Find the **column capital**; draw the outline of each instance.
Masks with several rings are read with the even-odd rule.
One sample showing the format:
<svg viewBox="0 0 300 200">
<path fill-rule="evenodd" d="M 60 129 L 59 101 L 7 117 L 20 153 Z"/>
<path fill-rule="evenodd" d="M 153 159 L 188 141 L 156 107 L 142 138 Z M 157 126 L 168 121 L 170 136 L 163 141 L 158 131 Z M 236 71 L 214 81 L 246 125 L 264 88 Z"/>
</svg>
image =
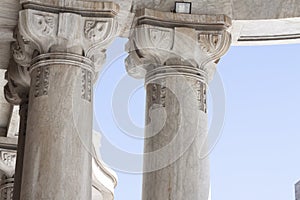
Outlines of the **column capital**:
<svg viewBox="0 0 300 200">
<path fill-rule="evenodd" d="M 224 15 L 192 15 L 173 13 L 168 13 L 144 9 L 138 13 L 135 22 L 135 28 L 133 29 L 126 48 L 129 54 L 126 60 L 126 65 L 128 73 L 133 76 L 139 78 L 143 78 L 146 74 L 158 67 L 175 66 L 186 66 L 202 70 L 210 76 L 213 72 L 215 67 L 214 63 L 223 55 L 225 54 L 229 47 L 231 42 L 231 34 L 227 31 L 231 24 L 230 19 Z"/>
<path fill-rule="evenodd" d="M 26 9 L 19 12 L 18 35 L 18 41 L 13 50 L 15 61 L 24 66 L 30 66 L 31 58 L 39 54 L 54 53 L 60 52 L 71 53 L 84 56 L 92 60 L 96 68 L 97 72 L 105 60 L 105 52 L 108 45 L 110 44 L 117 34 L 118 26 L 116 19 L 112 16 L 86 16 L 79 13 L 58 11 L 56 12 L 47 12 L 31 9 Z"/>
<path fill-rule="evenodd" d="M 15 150 L 0 149 L 0 170 L 4 173 L 7 178 L 12 178 L 15 172 L 16 159 L 17 153 Z"/>
<path fill-rule="evenodd" d="M 24 9 L 19 12 L 19 22 L 14 34 L 16 41 L 11 46 L 13 58 L 6 74 L 6 79 L 9 81 L 5 87 L 5 95 L 7 100 L 12 104 L 20 104 L 27 97 L 30 83 L 30 69 L 36 60 L 36 57 L 48 59 L 52 58 L 63 60 L 82 63 L 86 63 L 86 59 L 91 60 L 92 71 L 98 72 L 104 63 L 106 56 L 105 52 L 108 46 L 118 34 L 118 23 L 116 17 L 119 11 L 119 6 L 112 2 L 82 2 L 49 0 L 45 1 L 35 0 L 22 0 L 21 3 Z M 47 56 L 42 55 L 47 54 Z"/>
</svg>

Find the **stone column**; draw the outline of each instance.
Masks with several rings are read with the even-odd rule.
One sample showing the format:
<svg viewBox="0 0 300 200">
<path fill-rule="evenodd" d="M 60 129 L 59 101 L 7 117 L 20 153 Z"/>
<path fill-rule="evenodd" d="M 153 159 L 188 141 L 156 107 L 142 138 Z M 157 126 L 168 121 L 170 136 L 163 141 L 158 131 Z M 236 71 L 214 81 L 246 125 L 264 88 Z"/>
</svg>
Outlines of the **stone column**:
<svg viewBox="0 0 300 200">
<path fill-rule="evenodd" d="M 190 15 L 171 13 L 166 13 L 144 9 L 136 17 L 136 26 L 132 33 L 127 47 L 129 54 L 126 63 L 128 73 L 137 78 L 145 78 L 145 86 L 147 94 L 144 161 L 143 192 L 143 200 L 163 200 L 168 199 L 207 200 L 209 195 L 209 159 L 202 156 L 201 151 L 205 151 L 208 131 L 207 124 L 207 85 L 214 73 L 216 62 L 227 50 L 230 44 L 230 34 L 226 31 L 230 24 L 230 19 L 223 15 Z"/>
<path fill-rule="evenodd" d="M 104 4 L 100 2 L 91 4 L 85 2 L 81 8 L 74 2 L 73 9 L 53 6 L 47 8 L 48 4 L 40 6 L 26 2 L 25 10 L 20 11 L 18 29 L 18 45 L 14 52 L 15 61 L 21 66 L 25 66 L 30 74 L 30 85 L 25 147 L 24 151 L 20 198 L 22 200 L 54 199 L 52 200 L 71 199 L 85 200 L 91 199 L 92 179 L 92 122 L 93 84 L 95 76 L 105 59 L 105 52 L 106 48 L 114 38 L 117 32 L 117 24 L 115 17 L 118 11 L 116 5 L 108 2 Z M 39 11 L 40 8 L 53 11 L 49 12 Z M 98 9 L 93 12 L 86 12 L 91 8 Z"/>
<path fill-rule="evenodd" d="M 30 82 L 30 78 L 29 73 L 26 68 L 15 63 L 14 60 L 11 60 L 8 69 L 6 73 L 6 78 L 8 82 L 5 87 L 5 96 L 7 101 L 13 105 L 19 105 L 19 113 L 20 119 L 18 136 L 17 155 L 17 159 L 15 169 L 13 189 L 14 193 L 13 198 L 15 200 L 20 200 L 20 192 L 22 176 L 23 164 L 23 159 L 24 153 L 26 132 L 27 120 L 28 102 L 28 98 Z M 12 46 L 13 52 L 17 53 L 17 49 L 21 46 L 16 41 Z M 18 55 L 14 54 L 17 59 Z"/>
<path fill-rule="evenodd" d="M 20 195 L 22 178 L 23 162 L 25 145 L 26 131 L 27 122 L 28 104 L 28 97 L 21 102 L 20 107 L 19 113 L 20 119 L 20 124 L 18 138 L 18 142 L 17 153 L 18 151 L 17 157 L 16 168 L 15 172 L 15 176 L 14 181 L 15 179 L 14 190 L 14 196 L 13 194 L 14 200 L 18 200 L 20 199 Z"/>
<path fill-rule="evenodd" d="M 295 186 L 295 200 L 300 200 L 300 181 L 296 183 Z"/>
</svg>

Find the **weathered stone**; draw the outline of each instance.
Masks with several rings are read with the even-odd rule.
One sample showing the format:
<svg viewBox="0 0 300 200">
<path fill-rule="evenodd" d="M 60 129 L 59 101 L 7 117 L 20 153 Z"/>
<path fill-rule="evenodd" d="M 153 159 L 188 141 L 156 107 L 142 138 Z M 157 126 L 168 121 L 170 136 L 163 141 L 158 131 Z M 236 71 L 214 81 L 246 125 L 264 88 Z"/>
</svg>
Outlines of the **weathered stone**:
<svg viewBox="0 0 300 200">
<path fill-rule="evenodd" d="M 207 200 L 209 196 L 209 160 L 200 153 L 206 149 L 205 142 L 208 133 L 207 126 L 207 107 L 206 103 L 207 85 L 214 73 L 216 62 L 229 49 L 231 38 L 227 30 L 230 25 L 230 19 L 223 15 L 188 15 L 155 11 L 145 9 L 137 13 L 135 21 L 135 28 L 132 32 L 127 48 L 129 55 L 126 61 L 127 72 L 135 78 L 145 78 L 145 84 L 147 97 L 144 159 L 143 200 L 189 199 Z"/>
</svg>

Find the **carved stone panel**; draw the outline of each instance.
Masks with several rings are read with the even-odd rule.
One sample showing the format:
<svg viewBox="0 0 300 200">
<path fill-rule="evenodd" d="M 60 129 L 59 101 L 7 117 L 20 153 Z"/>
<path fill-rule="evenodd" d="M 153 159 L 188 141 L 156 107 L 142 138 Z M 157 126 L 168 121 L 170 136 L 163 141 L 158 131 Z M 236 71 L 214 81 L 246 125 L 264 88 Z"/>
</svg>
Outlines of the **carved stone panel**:
<svg viewBox="0 0 300 200">
<path fill-rule="evenodd" d="M 90 102 L 91 102 L 92 96 L 92 72 L 86 69 L 82 69 L 81 72 L 81 98 L 86 100 Z"/>
<path fill-rule="evenodd" d="M 49 85 L 49 79 L 50 71 L 49 67 L 45 66 L 47 67 L 40 67 L 36 69 L 36 74 L 34 82 L 34 86 L 35 88 L 34 92 L 34 96 L 37 97 L 48 95 Z"/>
<path fill-rule="evenodd" d="M 146 86 L 151 88 L 151 90 L 147 90 L 151 92 L 151 105 L 153 105 L 161 107 L 165 107 L 166 105 L 166 98 L 167 92 L 166 81 L 165 79 L 161 79 L 159 83 L 151 83 Z"/>
<path fill-rule="evenodd" d="M 196 81 L 196 83 L 194 87 L 196 94 L 198 105 L 198 109 L 206 113 L 207 113 L 207 95 L 206 86 L 207 88 L 206 84 L 200 81 Z"/>
</svg>

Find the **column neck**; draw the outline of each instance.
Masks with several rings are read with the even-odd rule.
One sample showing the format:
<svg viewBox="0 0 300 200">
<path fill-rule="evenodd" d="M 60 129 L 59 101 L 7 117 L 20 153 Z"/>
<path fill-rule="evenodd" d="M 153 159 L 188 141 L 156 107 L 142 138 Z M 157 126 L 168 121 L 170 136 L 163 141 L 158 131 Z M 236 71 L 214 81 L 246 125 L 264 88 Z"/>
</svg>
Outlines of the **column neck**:
<svg viewBox="0 0 300 200">
<path fill-rule="evenodd" d="M 93 73 L 94 76 L 95 71 L 94 62 L 93 64 L 92 60 L 84 56 L 76 55 L 78 54 L 66 53 L 46 53 L 38 56 L 33 59 L 31 63 L 32 63 L 29 69 L 30 74 L 33 70 L 34 70 L 40 67 L 45 67 L 53 65 L 61 65 L 59 64 L 66 65 L 70 65 L 75 67 L 79 67 L 83 69 L 85 69 Z"/>
<path fill-rule="evenodd" d="M 148 71 L 147 72 L 145 78 L 145 83 L 146 85 L 157 80 L 162 79 L 169 77 L 175 77 L 182 76 L 188 78 L 195 79 L 193 80 L 199 81 L 206 84 L 207 82 L 207 72 L 201 69 L 197 68 L 193 66 L 178 65 L 174 65 L 172 66 L 160 66 Z"/>
</svg>

